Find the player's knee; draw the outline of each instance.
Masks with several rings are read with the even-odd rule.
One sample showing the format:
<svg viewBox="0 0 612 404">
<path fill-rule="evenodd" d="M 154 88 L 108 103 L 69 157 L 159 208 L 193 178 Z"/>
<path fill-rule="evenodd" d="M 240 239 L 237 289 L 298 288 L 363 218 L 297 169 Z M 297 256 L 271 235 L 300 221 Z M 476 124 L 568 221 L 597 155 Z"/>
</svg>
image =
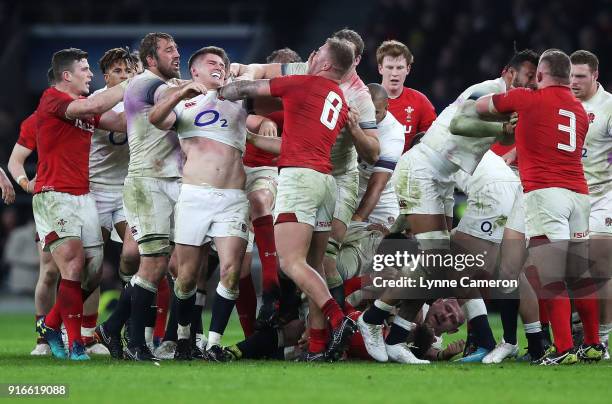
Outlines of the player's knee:
<svg viewBox="0 0 612 404">
<path fill-rule="evenodd" d="M 40 281 L 45 287 L 50 288 L 55 287 L 60 276 L 59 271 L 54 264 L 44 268 L 40 275 Z"/>
<path fill-rule="evenodd" d="M 87 247 L 84 252 L 85 258 L 85 264 L 82 276 L 82 284 L 86 290 L 91 290 L 98 286 L 101 277 L 103 258 L 103 246 L 96 246 L 94 247 Z"/>
<path fill-rule="evenodd" d="M 241 267 L 239 262 L 230 262 L 228 263 L 221 263 L 220 268 L 220 277 L 223 282 L 225 286 L 231 289 L 237 289 L 239 281 L 240 276 L 240 272 Z"/>
<path fill-rule="evenodd" d="M 439 231 L 434 231 L 419 233 L 415 235 L 416 240 L 417 239 L 420 249 L 425 251 L 432 250 L 450 250 L 450 233 L 446 230 L 437 230 Z"/>
<path fill-rule="evenodd" d="M 185 300 L 196 294 L 197 289 L 195 281 L 187 280 L 178 277 L 174 285 L 174 291 L 178 299 Z"/>
<path fill-rule="evenodd" d="M 253 220 L 257 218 L 272 214 L 271 209 L 273 202 L 273 197 L 272 193 L 266 190 L 259 190 L 252 192 L 248 195 L 248 199 L 250 204 L 251 213 L 251 217 Z"/>
</svg>

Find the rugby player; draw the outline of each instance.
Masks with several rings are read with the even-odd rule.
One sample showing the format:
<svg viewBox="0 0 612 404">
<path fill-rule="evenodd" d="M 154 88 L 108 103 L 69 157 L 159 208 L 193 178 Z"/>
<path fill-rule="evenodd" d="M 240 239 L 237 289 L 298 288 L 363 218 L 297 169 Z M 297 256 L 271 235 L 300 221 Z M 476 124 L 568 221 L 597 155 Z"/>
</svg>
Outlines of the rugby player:
<svg viewBox="0 0 612 404">
<path fill-rule="evenodd" d="M 190 329 L 191 315 L 196 298 L 196 284 L 201 262 L 206 256 L 210 241 L 214 242 L 220 261 L 220 280 L 215 293 L 206 352 L 207 358 L 212 361 L 225 361 L 220 342 L 239 293 L 238 286 L 241 266 L 248 240 L 248 202 L 244 188 L 246 177 L 242 161 L 245 144 L 248 113 L 243 102 L 235 102 L 220 98 L 218 91 L 225 81 L 229 60 L 224 50 L 216 47 L 203 47 L 190 57 L 188 65 L 194 81 L 175 88 L 159 91 L 164 91 L 149 114 L 149 121 L 163 130 L 175 126 L 186 158 L 180 195 L 176 208 L 176 251 L 178 262 L 178 276 L 175 283 L 175 293 L 178 299 L 177 315 L 178 323 L 178 336 L 175 359 L 189 361 L 192 357 L 192 349 Z"/>
<path fill-rule="evenodd" d="M 89 194 L 88 162 L 91 139 L 95 126 L 110 130 L 125 131 L 125 118 L 110 109 L 122 99 L 125 86 L 117 86 L 87 99 L 82 99 L 88 92 L 92 74 L 87 61 L 87 52 L 70 47 L 53 54 L 52 63 L 55 84 L 44 92 L 37 109 L 37 143 L 39 160 L 34 191 L 33 207 L 37 230 L 44 250 L 50 251 L 62 277 L 57 294 L 56 302 L 47 315 L 37 322 L 37 331 L 48 340 L 53 355 L 59 358 L 67 358 L 59 327 L 63 321 L 67 331 L 69 346 L 69 357 L 73 360 L 89 360 L 82 344 L 80 332 L 83 309 L 83 300 L 97 288 L 101 274 L 102 240 L 94 201 Z"/>
<path fill-rule="evenodd" d="M 439 115 L 420 142 L 401 157 L 397 166 L 395 184 L 400 206 L 400 214 L 405 215 L 409 225 L 424 253 L 444 255 L 450 253 L 450 232 L 452 225 L 454 181 L 451 175 L 461 169 L 469 174 L 473 172 L 484 154 L 488 150 L 495 138 L 472 139 L 452 135 L 450 128 L 453 116 L 467 101 L 487 93 L 504 91 L 514 83 L 522 68 L 522 53 L 518 52 L 510 61 L 499 78 L 473 85 L 467 89 Z M 357 321 L 371 356 L 385 362 L 389 358 L 382 336 L 381 327 L 393 307 L 393 301 L 377 300 Z M 477 356 L 469 356 L 463 359 L 467 361 L 475 360 L 480 361 L 487 352 L 494 348 L 495 342 L 487 320 L 485 303 L 480 299 L 476 299 L 463 306 L 468 323 L 477 340 L 477 345 L 482 349 L 477 352 Z M 508 126 L 494 123 L 497 136 L 512 135 L 512 130 Z M 432 273 L 443 268 L 425 268 L 425 272 Z"/>
<path fill-rule="evenodd" d="M 29 155 L 36 149 L 36 112 L 34 112 L 21 123 L 19 136 L 9 158 L 8 169 L 16 183 L 26 192 L 30 194 L 34 191 L 35 179 L 29 180 L 25 169 L 24 164 Z M 36 237 L 39 256 L 39 275 L 36 286 L 34 295 L 35 317 L 36 322 L 49 312 L 55 301 L 55 297 L 59 275 L 59 271 L 53 260 L 51 253 L 43 251 L 41 245 Z M 38 337 L 36 346 L 30 355 L 47 355 L 51 354 L 49 346 L 45 338 Z M 53 72 L 50 68 L 51 78 Z"/>
<path fill-rule="evenodd" d="M 425 95 L 418 91 L 404 86 L 405 79 L 410 73 L 414 60 L 413 54 L 406 45 L 396 40 L 387 40 L 380 44 L 376 51 L 376 59 L 378 66 L 378 71 L 382 79 L 381 83 L 389 95 L 389 111 L 404 127 L 405 141 L 403 149 L 403 154 L 409 149 L 417 133 L 423 133 L 427 131 L 437 116 L 434 107 Z"/>
<path fill-rule="evenodd" d="M 127 135 L 123 133 L 96 129 L 92 138 L 89 162 L 90 186 L 90 192 L 96 203 L 104 244 L 108 241 L 114 228 L 123 242 L 122 252 L 120 262 L 119 277 L 126 282 L 127 273 L 136 273 L 139 259 L 137 245 L 131 236 L 125 237 L 127 225 L 123 211 L 123 203 L 122 190 L 129 160 L 129 151 L 127 143 Z M 114 48 L 107 50 L 99 61 L 99 67 L 104 76 L 105 87 L 94 92 L 93 96 L 134 76 L 132 57 L 126 49 L 120 48 Z M 98 298 L 85 302 L 82 331 L 83 337 L 88 353 L 101 353 L 108 354 L 108 350 L 100 344 L 94 344 L 94 335 L 98 314 Z M 122 100 L 112 109 L 117 113 L 125 112 Z M 98 290 L 92 297 L 100 295 Z"/>
<path fill-rule="evenodd" d="M 144 361 L 157 360 L 145 342 L 145 327 L 151 315 L 159 282 L 166 275 L 171 248 L 170 241 L 173 229 L 174 206 L 178 197 L 183 158 L 174 130 L 160 130 L 149 122 L 148 114 L 159 94 L 158 89 L 172 78 L 180 78 L 179 55 L 177 46 L 172 36 L 166 33 L 148 33 L 141 41 L 139 52 L 141 60 L 145 66 L 145 71 L 132 79 L 124 98 L 130 156 L 128 170 L 123 190 L 124 210 L 131 234 L 138 244 L 140 259 L 138 272 L 132 277 L 128 286 L 122 290 L 118 305 L 110 318 L 96 328 L 96 335 L 115 358 L 123 358 L 123 349 L 119 331 L 130 317 L 129 340 L 124 354 L 129 360 Z"/>
<path fill-rule="evenodd" d="M 593 276 L 603 280 L 604 284 L 600 292 L 600 319 L 599 334 L 601 342 L 606 346 L 605 357 L 610 358 L 607 348 L 608 342 L 608 335 L 612 329 L 612 283 L 610 279 L 610 271 L 612 259 L 612 250 L 610 246 L 612 239 L 612 167 L 610 163 L 612 154 L 612 94 L 604 90 L 603 86 L 597 81 L 599 76 L 599 61 L 596 55 L 586 50 L 577 50 L 570 57 L 572 68 L 570 80 L 570 87 L 574 95 L 581 101 L 589 120 L 589 126 L 582 152 L 582 161 L 589 191 L 589 197 L 591 205 L 591 212 L 589 218 L 589 230 L 590 242 L 589 251 L 590 259 L 596 263 L 593 269 Z"/>
<path fill-rule="evenodd" d="M 573 96 L 569 88 L 571 63 L 569 57 L 560 50 L 552 49 L 541 54 L 536 74 L 537 90 L 513 89 L 506 93 L 482 97 L 476 102 L 476 109 L 479 115 L 485 117 L 497 117 L 517 111 L 520 117 L 516 129 L 517 153 L 521 161 L 519 170 L 524 193 L 526 236 L 530 239 L 529 254 L 535 265 L 543 288 L 547 295 L 545 302 L 553 330 L 554 346 L 538 363 L 544 365 L 573 364 L 579 360 L 600 360 L 604 350 L 598 341 L 599 310 L 593 281 L 584 265 L 569 258 L 585 255 L 579 251 L 588 237 L 590 203 L 588 199 L 588 190 L 581 162 L 582 148 L 588 127 L 588 117 L 583 107 Z M 572 291 L 576 308 L 585 326 L 585 342 L 574 351 L 570 323 L 571 308 L 567 289 Z"/>
<path fill-rule="evenodd" d="M 338 303 L 342 305 L 344 301 L 343 289 L 341 279 L 336 269 L 336 257 L 343 239 L 357 206 L 358 184 L 357 156 L 369 164 L 374 164 L 378 159 L 380 148 L 377 138 L 377 133 L 375 119 L 375 110 L 367 88 L 356 72 L 356 68 L 360 61 L 365 45 L 360 35 L 355 31 L 348 29 L 343 29 L 334 33 L 332 37 L 348 41 L 354 52 L 354 59 L 353 66 L 342 79 L 340 86 L 348 103 L 358 116 L 358 121 L 351 120 L 345 129 L 340 134 L 332 150 L 331 156 L 333 167 L 332 174 L 335 178 L 337 194 L 331 233 L 328 243 L 324 264 L 325 274 L 329 289 Z M 237 75 L 252 79 L 277 77 L 282 75 L 305 74 L 310 63 L 291 63 L 289 64 L 278 64 L 237 66 Z"/>
<path fill-rule="evenodd" d="M 262 303 L 255 324 L 255 328 L 261 329 L 267 324 L 275 324 L 278 314 L 280 291 L 278 264 L 274 235 L 272 211 L 276 195 L 278 174 L 276 166 L 276 155 L 261 150 L 251 144 L 247 143 L 243 158 L 246 174 L 246 191 L 250 206 L 250 219 L 252 223 L 254 240 L 257 245 L 262 268 Z M 277 111 L 267 115 L 268 119 L 261 123 L 258 134 L 268 136 L 275 136 L 282 132 L 283 111 Z M 266 59 L 266 63 L 298 63 L 302 61 L 299 55 L 294 51 L 288 48 L 274 50 Z M 251 252 L 248 246 L 245 258 L 248 271 L 245 277 L 241 278 L 240 283 L 241 295 L 237 304 L 248 294 L 242 292 L 253 287 L 250 272 Z M 254 311 L 256 304 L 251 297 L 250 305 Z M 250 295 L 254 297 L 254 290 Z"/>
<path fill-rule="evenodd" d="M 219 90 L 222 97 L 231 100 L 259 96 L 281 96 L 285 116 L 280 157 L 278 163 L 280 170 L 278 194 L 274 210 L 275 222 L 275 239 L 282 269 L 309 298 L 310 306 L 309 323 L 310 335 L 309 348 L 303 360 L 337 360 L 342 353 L 350 336 L 354 331 L 354 322 L 345 316 L 337 302 L 333 299 L 322 277 L 322 260 L 330 231 L 334 204 L 335 184 L 331 172 L 330 156 L 332 147 L 338 134 L 348 120 L 348 108 L 338 83 L 353 66 L 354 51 L 346 41 L 331 37 L 312 57 L 305 76 L 278 77 L 271 80 L 246 80 L 233 82 Z M 331 322 L 332 334 L 328 345 L 326 318 Z"/>
</svg>

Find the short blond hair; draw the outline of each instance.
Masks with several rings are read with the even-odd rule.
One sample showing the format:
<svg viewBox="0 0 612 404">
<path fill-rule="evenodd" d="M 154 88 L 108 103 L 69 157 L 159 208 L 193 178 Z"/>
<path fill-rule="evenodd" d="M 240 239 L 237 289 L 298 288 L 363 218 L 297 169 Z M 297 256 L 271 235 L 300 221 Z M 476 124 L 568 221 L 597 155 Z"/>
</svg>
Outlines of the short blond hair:
<svg viewBox="0 0 612 404">
<path fill-rule="evenodd" d="M 399 41 L 395 40 L 386 40 L 377 48 L 376 55 L 377 64 L 381 65 L 385 56 L 389 56 L 394 58 L 402 56 L 406 59 L 407 65 L 410 65 L 414 62 L 414 58 L 412 53 L 406 45 Z"/>
</svg>

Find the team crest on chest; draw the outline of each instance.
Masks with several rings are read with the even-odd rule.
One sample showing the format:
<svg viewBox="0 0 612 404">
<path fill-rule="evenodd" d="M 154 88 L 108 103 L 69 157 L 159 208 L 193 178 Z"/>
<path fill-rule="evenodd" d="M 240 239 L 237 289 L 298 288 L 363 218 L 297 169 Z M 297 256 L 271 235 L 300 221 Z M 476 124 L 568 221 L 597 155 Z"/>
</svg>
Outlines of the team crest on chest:
<svg viewBox="0 0 612 404">
<path fill-rule="evenodd" d="M 412 106 L 407 106 L 409 107 L 405 108 L 406 116 L 406 121 L 409 122 L 412 120 L 412 112 L 414 112 L 414 108 L 410 107 Z"/>
<path fill-rule="evenodd" d="M 589 124 L 593 123 L 595 118 L 595 114 L 593 112 L 589 112 L 588 115 Z"/>
</svg>

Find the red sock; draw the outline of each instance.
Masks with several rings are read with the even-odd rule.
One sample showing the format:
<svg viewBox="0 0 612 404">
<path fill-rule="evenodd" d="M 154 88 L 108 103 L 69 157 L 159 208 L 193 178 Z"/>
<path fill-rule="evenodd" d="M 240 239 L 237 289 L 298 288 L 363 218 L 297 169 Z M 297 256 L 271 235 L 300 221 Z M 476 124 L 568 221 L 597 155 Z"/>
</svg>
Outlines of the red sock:
<svg viewBox="0 0 612 404">
<path fill-rule="evenodd" d="M 344 282 L 344 290 L 345 296 L 349 296 L 356 291 L 362 289 L 367 286 L 369 286 L 372 282 L 369 275 L 363 275 L 361 276 L 357 276 L 349 279 Z"/>
<path fill-rule="evenodd" d="M 160 281 L 158 285 L 157 299 L 156 301 L 157 309 L 154 330 L 154 339 L 156 338 L 163 339 L 165 332 L 168 312 L 169 308 L 170 300 L 170 293 L 168 279 L 164 276 Z"/>
<path fill-rule="evenodd" d="M 571 285 L 574 306 L 578 312 L 582 321 L 584 334 L 584 344 L 600 344 L 599 333 L 599 308 L 598 297 L 595 283 L 589 278 L 583 278 Z"/>
<path fill-rule="evenodd" d="M 550 323 L 553 333 L 554 343 L 558 353 L 562 353 L 573 347 L 573 342 L 570 325 L 571 309 L 571 305 L 566 287 L 564 282 L 558 281 L 543 286 L 543 290 L 548 296 L 544 299 L 547 311 L 550 318 Z"/>
<path fill-rule="evenodd" d="M 236 302 L 236 308 L 245 337 L 251 336 L 255 331 L 255 325 L 257 300 L 251 274 L 250 273 L 245 277 L 239 280 L 239 296 Z"/>
<path fill-rule="evenodd" d="M 539 316 L 540 322 L 542 325 L 551 323 L 550 322 L 550 321 L 548 313 L 546 306 L 546 299 L 540 299 L 539 297 L 538 301 L 539 309 Z"/>
<path fill-rule="evenodd" d="M 331 297 L 323 306 L 321 309 L 324 315 L 329 321 L 332 327 L 335 328 L 340 325 L 344 318 L 344 314 L 342 310 L 336 301 Z"/>
<path fill-rule="evenodd" d="M 539 320 L 542 325 L 549 324 L 549 318 L 548 313 L 546 307 L 545 299 L 542 298 L 542 286 L 540 282 L 538 273 L 537 268 L 533 265 L 529 265 L 525 270 L 525 274 L 528 281 L 534 290 L 535 293 L 538 298 L 539 314 Z"/>
<path fill-rule="evenodd" d="M 277 256 L 274 236 L 273 215 L 266 215 L 253 220 L 252 224 L 254 229 L 255 239 L 258 248 L 260 260 L 262 265 L 262 283 L 263 293 L 269 293 L 279 289 L 278 268 Z"/>
<path fill-rule="evenodd" d="M 45 317 L 45 325 L 56 330 L 59 330 L 61 325 L 62 321 L 59 304 L 57 298 L 55 303 L 49 312 Z"/>
<path fill-rule="evenodd" d="M 309 331 L 309 341 L 308 348 L 309 352 L 314 353 L 318 353 L 323 352 L 326 348 L 328 337 L 327 333 L 327 329 L 315 329 L 311 328 Z"/>
<path fill-rule="evenodd" d="M 90 343 L 94 341 L 93 333 L 93 329 L 95 329 L 97 323 L 98 313 L 87 315 L 83 315 L 81 328 L 82 327 L 81 334 L 82 332 L 82 341 L 84 345 L 88 345 Z M 83 329 L 89 329 L 92 335 L 83 335 L 85 330 Z"/>
<path fill-rule="evenodd" d="M 61 314 L 61 318 L 66 328 L 68 336 L 69 346 L 71 348 L 74 341 L 81 341 L 81 329 L 83 305 L 80 282 L 63 279 L 61 279 L 57 295 L 57 304 Z"/>
</svg>

